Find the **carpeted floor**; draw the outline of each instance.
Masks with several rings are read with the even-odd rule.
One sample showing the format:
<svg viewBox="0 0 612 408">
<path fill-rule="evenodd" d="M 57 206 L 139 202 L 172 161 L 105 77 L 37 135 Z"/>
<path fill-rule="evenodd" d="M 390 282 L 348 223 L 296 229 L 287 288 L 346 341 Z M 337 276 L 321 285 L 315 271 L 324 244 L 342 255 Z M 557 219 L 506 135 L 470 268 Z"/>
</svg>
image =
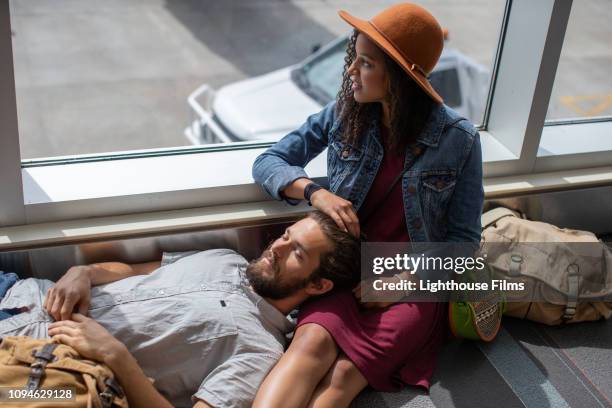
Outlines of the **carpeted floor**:
<svg viewBox="0 0 612 408">
<path fill-rule="evenodd" d="M 353 402 L 353 407 L 360 408 L 372 407 L 391 408 L 419 407 L 456 408 L 476 407 L 507 408 L 515 407 L 540 408 L 574 407 L 578 408 L 601 407 L 612 407 L 612 320 L 584 323 L 559 327 L 551 327 L 506 317 L 502 331 L 493 343 L 487 344 L 468 341 L 453 341 L 444 347 L 429 395 L 417 388 L 408 388 L 398 393 L 377 393 L 367 389 Z"/>
</svg>

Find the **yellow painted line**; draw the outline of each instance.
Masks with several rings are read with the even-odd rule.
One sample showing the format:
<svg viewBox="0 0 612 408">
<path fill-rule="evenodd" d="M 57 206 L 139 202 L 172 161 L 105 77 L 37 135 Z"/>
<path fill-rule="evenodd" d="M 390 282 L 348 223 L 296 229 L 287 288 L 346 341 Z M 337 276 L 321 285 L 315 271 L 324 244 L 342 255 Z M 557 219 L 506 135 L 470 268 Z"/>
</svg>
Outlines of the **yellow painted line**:
<svg viewBox="0 0 612 408">
<path fill-rule="evenodd" d="M 612 93 L 607 94 L 593 95 L 569 96 L 562 96 L 560 99 L 562 104 L 568 107 L 580 115 L 588 117 L 598 115 L 612 105 Z M 585 109 L 580 105 L 585 102 L 593 102 L 591 101 L 600 102 L 588 109 Z"/>
</svg>

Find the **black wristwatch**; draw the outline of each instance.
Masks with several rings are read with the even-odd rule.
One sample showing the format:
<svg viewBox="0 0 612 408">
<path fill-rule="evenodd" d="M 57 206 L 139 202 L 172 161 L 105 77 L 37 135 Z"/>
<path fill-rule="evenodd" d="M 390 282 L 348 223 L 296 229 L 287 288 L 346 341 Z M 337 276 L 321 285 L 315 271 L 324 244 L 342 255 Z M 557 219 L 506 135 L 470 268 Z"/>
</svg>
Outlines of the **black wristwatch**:
<svg viewBox="0 0 612 408">
<path fill-rule="evenodd" d="M 307 185 L 306 186 L 304 190 L 304 198 L 308 201 L 308 205 L 312 206 L 311 199 L 313 193 L 321 189 L 323 189 L 323 187 L 318 184 L 314 182 L 312 182 Z"/>
</svg>

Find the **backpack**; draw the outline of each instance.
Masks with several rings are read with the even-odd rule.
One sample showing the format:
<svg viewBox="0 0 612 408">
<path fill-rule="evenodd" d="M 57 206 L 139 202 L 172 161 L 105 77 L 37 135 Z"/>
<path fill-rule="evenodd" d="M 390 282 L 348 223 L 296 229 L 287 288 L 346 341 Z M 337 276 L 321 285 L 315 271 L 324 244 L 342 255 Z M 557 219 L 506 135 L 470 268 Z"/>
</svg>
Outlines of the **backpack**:
<svg viewBox="0 0 612 408">
<path fill-rule="evenodd" d="M 482 214 L 483 228 L 481 246 L 490 243 L 502 243 L 507 244 L 496 246 L 505 250 L 487 250 L 487 263 L 495 279 L 504 279 L 510 282 L 523 282 L 532 295 L 537 294 L 539 302 L 533 301 L 533 297 L 511 292 L 505 292 L 507 302 L 504 314 L 550 325 L 607 319 L 612 315 L 612 302 L 601 299 L 612 300 L 612 251 L 591 232 L 559 228 L 551 224 L 523 219 L 519 213 L 503 207 L 499 207 Z M 590 246 L 589 256 L 584 256 L 579 249 L 581 244 L 572 244 L 577 242 L 600 244 Z M 491 245 L 488 249 L 497 247 Z"/>
<path fill-rule="evenodd" d="M 0 348 L 0 387 L 2 387 L 1 405 L 14 400 L 16 406 L 26 408 L 36 408 L 64 406 L 90 408 L 127 408 L 128 404 L 122 389 L 115 380 L 112 371 L 106 365 L 81 358 L 78 352 L 69 346 L 55 343 L 50 339 L 37 340 L 26 336 L 9 336 L 1 339 Z"/>
</svg>

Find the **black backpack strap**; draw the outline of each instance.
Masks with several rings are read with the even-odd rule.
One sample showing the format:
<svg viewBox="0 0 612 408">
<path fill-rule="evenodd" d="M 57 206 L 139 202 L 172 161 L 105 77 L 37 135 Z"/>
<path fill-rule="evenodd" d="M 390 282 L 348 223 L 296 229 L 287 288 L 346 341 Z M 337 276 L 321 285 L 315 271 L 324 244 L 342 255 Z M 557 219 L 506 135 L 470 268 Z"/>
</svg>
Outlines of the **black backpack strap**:
<svg viewBox="0 0 612 408">
<path fill-rule="evenodd" d="M 27 390 L 37 390 L 45 372 L 45 368 L 47 364 L 55 359 L 53 352 L 59 344 L 53 343 L 48 343 L 39 350 L 33 350 L 32 354 L 35 359 L 35 361 L 30 365 L 31 369 L 27 382 L 26 387 Z"/>
</svg>

